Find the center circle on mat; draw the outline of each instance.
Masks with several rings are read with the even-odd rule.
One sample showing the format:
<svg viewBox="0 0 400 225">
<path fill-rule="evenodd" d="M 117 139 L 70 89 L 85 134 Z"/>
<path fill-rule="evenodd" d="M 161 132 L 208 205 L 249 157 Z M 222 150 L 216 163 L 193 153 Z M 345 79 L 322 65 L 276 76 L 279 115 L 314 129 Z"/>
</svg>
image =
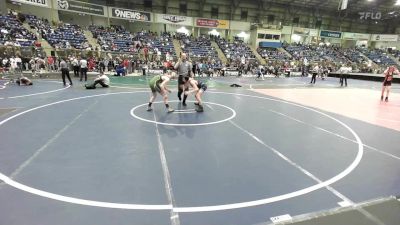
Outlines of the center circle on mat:
<svg viewBox="0 0 400 225">
<path fill-rule="evenodd" d="M 207 104 L 215 106 L 218 106 L 218 108 L 222 108 L 228 111 L 230 111 L 230 115 L 229 115 L 225 118 L 219 120 L 207 122 L 193 123 L 170 123 L 153 120 L 145 118 L 144 117 L 137 114 L 137 111 L 141 110 L 146 111 L 145 107 L 149 104 L 147 103 L 146 103 L 133 107 L 130 112 L 131 116 L 135 118 L 144 122 L 146 122 L 167 126 L 200 126 L 211 125 L 225 122 L 230 120 L 236 117 L 236 111 L 229 107 L 222 104 L 210 102 L 204 102 L 202 103 L 207 105 Z M 188 109 L 181 110 L 177 110 L 173 113 L 169 113 L 168 117 L 177 117 L 179 113 L 197 113 L 194 109 L 186 108 Z M 161 101 L 157 101 L 159 102 L 153 102 L 153 104 L 157 104 L 164 103 Z M 169 101 L 170 103 L 173 102 L 180 102 L 176 100 L 173 101 Z M 202 115 L 207 112 L 204 112 L 200 113 Z M 191 102 L 193 101 L 189 101 L 187 102 Z M 205 107 L 207 106 L 202 106 Z"/>
<path fill-rule="evenodd" d="M 9 185 L 20 190 L 39 196 L 64 202 L 82 205 L 107 208 L 120 209 L 151 210 L 171 210 L 175 212 L 201 212 L 225 210 L 236 209 L 262 205 L 285 200 L 307 194 L 314 191 L 324 188 L 342 179 L 352 172 L 359 164 L 362 159 L 364 151 L 363 144 L 359 136 L 353 129 L 343 122 L 330 115 L 312 108 L 283 100 L 262 96 L 235 93 L 211 91 L 207 93 L 246 97 L 256 99 L 267 100 L 287 104 L 311 111 L 324 116 L 336 122 L 348 130 L 354 137 L 358 146 L 357 154 L 352 163 L 341 172 L 333 177 L 314 185 L 288 193 L 263 199 L 253 200 L 236 203 L 215 205 L 203 206 L 199 206 L 177 207 L 169 204 L 157 205 L 153 204 L 149 205 L 141 204 L 133 204 L 109 202 L 98 201 L 78 198 L 57 194 L 33 188 L 18 182 L 0 172 L 0 180 Z M 123 92 L 100 94 L 80 97 L 63 100 L 43 105 L 33 108 L 24 111 L 0 121 L 0 126 L 9 121 L 32 111 L 59 104 L 78 100 L 103 96 L 124 94 L 147 93 L 147 91 L 135 91 L 131 92 Z"/>
</svg>

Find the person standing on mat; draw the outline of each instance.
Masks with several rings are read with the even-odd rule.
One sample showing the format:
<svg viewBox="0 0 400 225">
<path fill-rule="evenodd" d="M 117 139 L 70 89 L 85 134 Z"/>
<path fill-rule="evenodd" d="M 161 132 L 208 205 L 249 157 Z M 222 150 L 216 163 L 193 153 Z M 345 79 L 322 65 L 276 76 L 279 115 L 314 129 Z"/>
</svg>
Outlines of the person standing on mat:
<svg viewBox="0 0 400 225">
<path fill-rule="evenodd" d="M 86 59 L 84 58 L 83 57 L 80 61 L 80 71 L 81 69 L 80 73 L 81 71 L 80 76 L 80 81 L 84 80 L 83 79 L 83 75 L 85 78 L 85 83 L 87 80 L 87 75 L 88 67 L 88 63 Z"/>
<path fill-rule="evenodd" d="M 312 78 L 310 84 L 315 84 L 316 80 L 316 76 L 317 76 L 319 72 L 319 67 L 317 63 L 313 69 L 312 74 Z"/>
<path fill-rule="evenodd" d="M 63 58 L 60 63 L 60 67 L 62 75 L 62 78 L 64 86 L 66 86 L 66 82 L 65 77 L 66 75 L 70 83 L 70 85 L 72 85 L 72 81 L 69 74 L 69 66 L 64 58 Z"/>
<path fill-rule="evenodd" d="M 171 72 L 164 75 L 157 75 L 152 78 L 149 82 L 149 84 L 152 94 L 149 101 L 147 111 L 152 111 L 152 104 L 156 97 L 158 92 L 162 97 L 168 113 L 174 112 L 174 109 L 171 108 L 168 103 L 168 92 L 171 93 L 171 91 L 167 87 L 168 82 L 175 77 L 175 73 Z"/>
<path fill-rule="evenodd" d="M 198 81 L 191 77 L 187 76 L 184 77 L 185 85 L 185 89 L 188 89 L 185 91 L 185 95 L 187 96 L 191 93 L 195 92 L 195 99 L 198 101 L 194 103 L 194 104 L 199 107 L 195 110 L 198 112 L 202 112 L 204 111 L 201 97 L 203 93 L 207 90 L 207 85 L 201 81 Z M 189 86 L 193 88 L 192 89 L 191 91 L 188 91 Z"/>
<path fill-rule="evenodd" d="M 347 87 L 347 81 L 348 73 L 351 72 L 352 68 L 351 67 L 347 67 L 344 65 L 339 69 L 340 75 L 340 80 L 341 88 L 345 82 L 345 86 Z"/>
<path fill-rule="evenodd" d="M 384 93 L 386 89 L 386 96 L 385 101 L 388 102 L 388 99 L 391 86 L 393 78 L 394 73 L 395 74 L 399 75 L 399 70 L 394 66 L 390 66 L 385 70 L 384 74 L 385 76 L 383 83 L 381 95 L 381 101 L 383 101 L 384 97 Z"/>
<path fill-rule="evenodd" d="M 177 63 L 175 64 L 174 69 L 177 70 L 178 78 L 178 98 L 180 102 L 182 99 L 182 94 L 184 91 L 184 86 L 185 83 L 183 79 L 185 76 L 189 76 L 191 77 L 193 76 L 192 67 L 192 63 L 187 60 L 187 56 L 186 53 L 181 53 L 180 57 Z M 186 101 L 187 95 L 184 95 L 182 105 L 185 106 L 186 106 Z"/>
</svg>

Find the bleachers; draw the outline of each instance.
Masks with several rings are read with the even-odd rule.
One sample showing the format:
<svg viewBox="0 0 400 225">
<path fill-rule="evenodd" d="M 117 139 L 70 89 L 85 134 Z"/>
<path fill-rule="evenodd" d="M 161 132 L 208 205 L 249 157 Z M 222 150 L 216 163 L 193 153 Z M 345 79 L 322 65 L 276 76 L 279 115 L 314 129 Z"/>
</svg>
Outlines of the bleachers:
<svg viewBox="0 0 400 225">
<path fill-rule="evenodd" d="M 135 48 L 133 41 L 133 35 L 121 26 L 113 26 L 106 28 L 102 26 L 98 26 L 93 25 L 88 28 L 92 32 L 93 36 L 98 42 L 102 50 L 108 51 L 123 52 L 133 52 Z"/>
<path fill-rule="evenodd" d="M 132 34 L 123 27 L 114 25 L 108 28 L 100 26 L 89 26 L 89 30 L 93 33 L 93 37 L 97 39 L 99 44 L 103 50 L 107 51 L 120 52 L 129 52 L 138 53 L 142 48 L 147 47 L 150 53 L 155 55 L 159 50 L 163 56 L 168 53 L 171 55 L 175 55 L 175 52 L 173 44 L 171 35 L 168 33 L 162 33 L 160 37 L 155 33 L 144 31 Z"/>
<path fill-rule="evenodd" d="M 18 20 L 16 16 L 12 14 L 7 14 L 9 15 L 3 16 L 0 15 L 0 45 L 21 46 L 25 47 L 30 46 L 32 46 L 33 42 L 37 39 L 35 35 L 31 33 L 21 25 L 23 24 Z"/>
<path fill-rule="evenodd" d="M 83 31 L 80 26 L 76 25 L 68 24 L 59 24 L 57 28 L 53 28 L 47 20 L 38 18 L 38 17 L 31 15 L 25 15 L 28 23 L 32 28 L 36 29 L 41 36 L 48 41 L 51 46 L 55 48 L 68 48 L 85 49 L 89 47 L 86 38 L 83 33 Z"/>
<path fill-rule="evenodd" d="M 324 46 L 308 45 L 290 45 L 285 47 L 286 51 L 287 51 L 292 55 L 294 60 L 300 60 L 304 58 L 307 58 L 309 62 L 319 62 L 323 61 L 332 62 L 340 64 L 342 64 L 350 62 L 350 60 L 339 52 L 339 48 L 337 47 Z"/>
<path fill-rule="evenodd" d="M 77 25 L 65 24 L 61 24 L 52 32 L 48 33 L 42 36 L 54 47 L 57 48 L 69 48 L 69 45 L 70 46 L 76 49 L 86 49 L 85 42 L 87 45 L 87 41 L 86 38 L 83 33 L 82 29 Z"/>
<path fill-rule="evenodd" d="M 216 41 L 219 47 L 225 55 L 227 59 L 233 61 L 238 60 L 243 56 L 247 59 L 255 60 L 255 56 L 250 48 L 241 40 L 234 40 L 233 42 L 229 43 L 228 41 L 223 38 L 218 38 Z"/>
<path fill-rule="evenodd" d="M 360 64 L 364 63 L 368 62 L 367 61 L 357 49 L 353 48 L 344 48 L 337 50 L 352 62 Z"/>
<path fill-rule="evenodd" d="M 379 65 L 382 66 L 396 65 L 396 61 L 395 63 L 388 55 L 388 53 L 383 50 L 379 49 L 370 50 L 365 48 L 359 50 L 361 51 L 361 52 L 374 62 Z"/>
<path fill-rule="evenodd" d="M 178 33 L 177 38 L 179 38 L 181 43 L 182 49 L 184 52 L 188 52 L 190 55 L 190 57 L 197 58 L 206 58 L 218 60 L 218 54 L 216 50 L 211 46 L 211 42 L 210 38 L 204 35 L 201 36 L 197 38 L 195 38 L 180 34 L 180 36 Z"/>
<path fill-rule="evenodd" d="M 266 60 L 289 60 L 292 58 L 283 52 L 278 51 L 276 48 L 258 48 L 257 51 L 261 57 L 265 59 Z"/>
<path fill-rule="evenodd" d="M 155 53 L 156 51 L 160 51 L 162 55 L 166 55 L 166 53 L 168 53 L 173 56 L 177 55 L 176 54 L 173 44 L 172 39 L 172 35 L 169 33 L 162 33 L 158 36 L 157 33 L 147 32 L 140 32 L 135 35 L 135 39 L 136 41 L 140 41 L 142 44 L 142 46 L 146 46 L 149 47 L 151 52 Z"/>
</svg>

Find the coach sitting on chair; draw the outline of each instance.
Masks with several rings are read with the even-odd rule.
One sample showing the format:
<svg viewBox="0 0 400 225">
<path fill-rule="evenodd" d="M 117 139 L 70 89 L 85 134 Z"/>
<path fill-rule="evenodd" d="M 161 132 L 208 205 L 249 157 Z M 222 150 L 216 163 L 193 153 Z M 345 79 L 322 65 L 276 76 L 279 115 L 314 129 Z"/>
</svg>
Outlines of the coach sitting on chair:
<svg viewBox="0 0 400 225">
<path fill-rule="evenodd" d="M 109 87 L 110 82 L 109 78 L 105 75 L 103 71 L 101 71 L 99 76 L 95 79 L 93 84 L 87 84 L 85 85 L 86 89 L 96 89 L 96 85 L 99 84 L 103 87 L 105 88 Z"/>
</svg>

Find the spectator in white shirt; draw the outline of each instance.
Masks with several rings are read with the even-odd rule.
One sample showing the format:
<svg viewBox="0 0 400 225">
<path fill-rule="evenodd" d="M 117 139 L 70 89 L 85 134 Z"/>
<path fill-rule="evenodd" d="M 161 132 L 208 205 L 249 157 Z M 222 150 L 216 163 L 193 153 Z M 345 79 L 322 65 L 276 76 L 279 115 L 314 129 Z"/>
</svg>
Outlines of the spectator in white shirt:
<svg viewBox="0 0 400 225">
<path fill-rule="evenodd" d="M 84 58 L 83 57 L 80 61 L 80 63 L 79 63 L 81 72 L 80 77 L 80 81 L 84 80 L 83 79 L 83 75 L 85 78 L 85 83 L 87 80 L 87 75 L 88 67 L 88 63 L 86 59 Z"/>
<path fill-rule="evenodd" d="M 17 71 L 21 73 L 22 73 L 22 59 L 18 56 L 16 57 L 15 58 L 15 62 L 17 67 L 16 68 Z"/>
<path fill-rule="evenodd" d="M 80 67 L 78 59 L 74 57 L 71 61 L 72 63 L 74 73 L 74 77 L 79 77 L 79 73 Z"/>
<path fill-rule="evenodd" d="M 353 69 L 349 66 L 350 67 L 346 67 L 344 64 L 339 70 L 340 74 L 340 82 L 342 87 L 344 82 L 346 87 L 347 87 L 347 82 L 348 72 L 349 74 L 352 70 Z"/>
</svg>

